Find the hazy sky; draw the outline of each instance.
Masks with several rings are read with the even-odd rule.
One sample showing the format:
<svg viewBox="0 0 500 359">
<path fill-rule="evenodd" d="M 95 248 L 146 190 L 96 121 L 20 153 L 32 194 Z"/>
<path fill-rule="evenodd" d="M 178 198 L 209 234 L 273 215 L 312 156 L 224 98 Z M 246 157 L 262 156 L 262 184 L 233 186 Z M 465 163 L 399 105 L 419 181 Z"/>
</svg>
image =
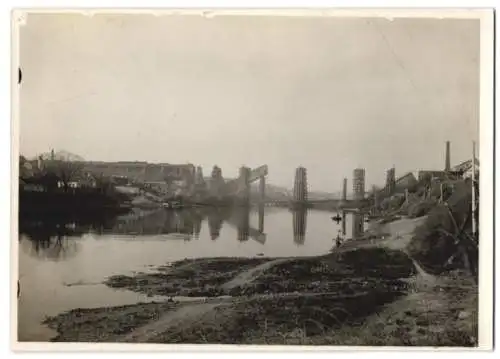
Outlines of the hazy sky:
<svg viewBox="0 0 500 359">
<path fill-rule="evenodd" d="M 397 20 L 367 19 L 226 16 L 209 19 L 198 16 L 98 15 L 92 16 L 60 15 L 29 15 L 20 37 L 20 61 L 24 76 L 21 88 L 21 152 L 29 157 L 53 148 L 78 154 L 88 160 L 143 160 L 153 162 L 200 164 L 208 176 L 214 163 L 222 167 L 224 177 L 236 176 L 241 165 L 254 166 L 269 164 L 269 183 L 291 187 L 296 166 L 306 166 L 311 190 L 338 191 L 344 177 L 351 178 L 354 167 L 365 167 L 368 185 L 383 183 L 386 169 L 395 164 L 397 177 L 410 170 L 444 168 L 445 140 L 451 140 L 452 164 L 470 158 L 472 140 L 478 140 L 479 71 L 479 20 L 401 19 Z"/>
</svg>

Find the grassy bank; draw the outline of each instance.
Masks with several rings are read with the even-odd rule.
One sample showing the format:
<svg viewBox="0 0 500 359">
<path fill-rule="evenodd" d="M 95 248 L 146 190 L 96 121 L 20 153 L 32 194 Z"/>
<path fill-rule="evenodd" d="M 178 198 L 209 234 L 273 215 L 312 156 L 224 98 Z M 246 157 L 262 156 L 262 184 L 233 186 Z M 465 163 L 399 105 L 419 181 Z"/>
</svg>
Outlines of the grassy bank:
<svg viewBox="0 0 500 359">
<path fill-rule="evenodd" d="M 397 252 L 374 248 L 357 250 L 315 258 L 293 259 L 279 263 L 258 275 L 250 282 L 232 289 L 233 299 L 212 298 L 209 302 L 200 300 L 194 303 L 168 302 L 140 304 L 121 307 L 76 310 L 48 319 L 46 323 L 60 334 L 55 341 L 80 341 L 103 342 L 125 341 L 157 343 L 281 344 L 310 345 L 383 345 L 472 346 L 477 343 L 477 286 L 459 276 L 442 278 L 432 283 L 415 282 L 415 270 L 404 256 Z M 183 261 L 171 267 L 171 274 L 188 265 L 195 273 L 194 282 L 200 278 L 196 273 L 196 268 L 220 268 L 227 265 L 228 259 L 207 259 L 192 261 Z M 155 286 L 171 286 L 156 281 L 144 286 L 140 291 L 149 292 Z M 182 309 L 186 310 L 180 319 L 172 320 L 167 317 Z M 241 258 L 242 264 L 239 273 L 250 266 L 250 260 Z M 155 325 L 154 330 L 144 331 L 145 326 Z M 231 266 L 236 267 L 237 259 L 230 259 Z M 200 310 L 208 302 L 211 307 Z M 238 274 L 233 272 L 232 278 Z"/>
<path fill-rule="evenodd" d="M 226 294 L 221 285 L 232 279 L 239 273 L 252 267 L 271 260 L 267 258 L 212 258 L 210 259 L 189 259 L 173 263 L 172 265 L 158 268 L 158 272 L 152 273 L 140 273 L 134 276 L 119 275 L 111 277 L 104 283 L 112 288 L 132 290 L 131 291 L 143 293 L 149 296 L 162 295 L 167 296 L 212 297 Z"/>
<path fill-rule="evenodd" d="M 376 228 L 372 238 L 322 256 L 301 258 L 230 258 L 188 259 L 158 268 L 153 272 L 111 277 L 106 283 L 109 287 L 154 295 L 208 297 L 191 303 L 171 302 L 140 304 L 123 307 L 72 311 L 47 320 L 47 324 L 58 331 L 57 341 L 74 341 L 176 343 L 336 345 L 408 345 L 431 346 L 473 346 L 477 344 L 477 285 L 462 275 L 448 274 L 437 277 L 423 273 L 405 252 L 414 228 L 427 219 L 401 220 Z M 228 294 L 230 298 L 219 298 Z"/>
</svg>

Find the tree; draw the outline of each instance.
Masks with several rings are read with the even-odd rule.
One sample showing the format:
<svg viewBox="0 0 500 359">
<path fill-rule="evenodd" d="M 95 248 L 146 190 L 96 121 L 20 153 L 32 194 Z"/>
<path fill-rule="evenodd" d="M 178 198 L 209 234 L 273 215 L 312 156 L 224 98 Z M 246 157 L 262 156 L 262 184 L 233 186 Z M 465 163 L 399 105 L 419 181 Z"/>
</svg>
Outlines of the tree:
<svg viewBox="0 0 500 359">
<path fill-rule="evenodd" d="M 64 189 L 66 192 L 69 188 L 69 183 L 76 179 L 79 174 L 81 174 L 83 168 L 83 164 L 78 162 L 73 162 L 61 160 L 55 160 L 51 161 L 49 166 L 47 166 L 47 172 L 53 173 L 62 183 Z"/>
<path fill-rule="evenodd" d="M 94 176 L 96 188 L 97 188 L 103 193 L 109 193 L 114 187 L 112 182 L 110 178 L 103 175 L 105 174 L 101 173 L 98 175 Z"/>
<path fill-rule="evenodd" d="M 27 163 L 27 159 L 24 156 L 20 155 L 19 158 L 19 177 L 23 179 L 30 176 L 29 175 L 26 165 Z"/>
</svg>

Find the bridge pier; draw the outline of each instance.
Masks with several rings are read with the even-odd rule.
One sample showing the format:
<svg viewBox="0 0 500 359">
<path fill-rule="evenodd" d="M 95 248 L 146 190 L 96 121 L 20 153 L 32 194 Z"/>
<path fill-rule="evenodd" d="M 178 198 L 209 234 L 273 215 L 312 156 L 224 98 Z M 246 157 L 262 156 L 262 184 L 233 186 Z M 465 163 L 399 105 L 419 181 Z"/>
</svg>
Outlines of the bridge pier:
<svg viewBox="0 0 500 359">
<path fill-rule="evenodd" d="M 354 170 L 353 175 L 353 196 L 355 201 L 362 201 L 365 196 L 365 170 L 360 168 Z M 364 220 L 363 215 L 353 214 L 352 231 L 352 238 L 355 239 L 362 235 L 364 231 Z"/>
<path fill-rule="evenodd" d="M 308 196 L 307 181 L 307 173 L 305 167 L 300 167 L 296 169 L 294 184 L 294 204 L 299 207 L 305 207 L 307 203 Z"/>
<path fill-rule="evenodd" d="M 265 196 L 266 180 L 265 176 L 260 176 L 259 179 L 259 197 L 260 203 L 264 203 L 266 198 Z"/>
<path fill-rule="evenodd" d="M 244 166 L 240 168 L 239 177 L 239 191 L 238 198 L 242 205 L 249 205 L 250 199 L 250 172 L 251 172 L 250 168 Z"/>
</svg>

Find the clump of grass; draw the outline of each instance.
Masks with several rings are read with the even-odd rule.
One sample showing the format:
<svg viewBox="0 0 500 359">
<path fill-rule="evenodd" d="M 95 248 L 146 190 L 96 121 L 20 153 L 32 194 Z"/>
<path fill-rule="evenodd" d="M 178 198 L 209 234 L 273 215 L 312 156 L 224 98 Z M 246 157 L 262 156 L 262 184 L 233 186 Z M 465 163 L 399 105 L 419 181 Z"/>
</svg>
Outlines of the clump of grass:
<svg viewBox="0 0 500 359">
<path fill-rule="evenodd" d="M 208 258 L 203 259 L 188 259 L 174 263 L 168 267 L 161 267 L 159 273 L 140 273 L 133 276 L 117 275 L 109 277 L 104 283 L 110 287 L 125 289 L 136 292 L 143 293 L 150 296 L 156 295 L 173 296 L 204 297 L 213 297 L 224 295 L 225 291 L 220 287 L 225 283 L 231 280 L 242 271 L 270 260 L 266 258 Z"/>
<path fill-rule="evenodd" d="M 152 321 L 157 319 L 167 311 L 175 309 L 182 304 L 163 302 L 161 303 L 142 303 L 138 304 L 105 308 L 87 309 L 77 309 L 66 312 L 53 317 L 46 318 L 44 323 L 59 333 L 52 341 L 59 342 L 112 342 L 116 338 L 128 333 L 135 329 Z"/>
</svg>

